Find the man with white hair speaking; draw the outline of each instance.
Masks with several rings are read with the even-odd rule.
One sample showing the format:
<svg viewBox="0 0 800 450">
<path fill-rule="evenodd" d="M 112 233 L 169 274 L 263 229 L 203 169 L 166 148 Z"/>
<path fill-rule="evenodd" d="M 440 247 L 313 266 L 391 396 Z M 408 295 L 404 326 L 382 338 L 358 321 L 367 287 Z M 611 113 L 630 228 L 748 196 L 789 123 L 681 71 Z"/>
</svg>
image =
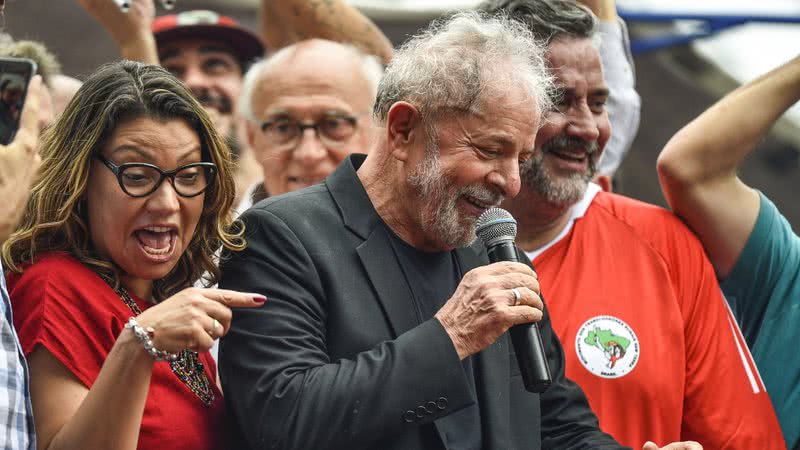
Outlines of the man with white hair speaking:
<svg viewBox="0 0 800 450">
<path fill-rule="evenodd" d="M 252 66 L 245 76 L 240 105 L 241 114 L 248 120 L 247 137 L 257 159 L 263 168 L 264 180 L 251 187 L 237 209 L 240 213 L 267 196 L 289 192 L 321 182 L 351 153 L 366 151 L 373 126 L 370 111 L 383 70 L 382 65 L 376 57 L 365 54 L 350 45 L 319 39 L 311 39 L 286 47 Z"/>
<path fill-rule="evenodd" d="M 536 276 L 529 266 L 511 262 L 489 263 L 481 244 L 473 244 L 477 216 L 520 191 L 519 164 L 531 157 L 542 112 L 549 107 L 550 78 L 545 73 L 543 51 L 523 25 L 501 18 L 489 19 L 467 12 L 440 24 L 405 43 L 386 70 L 373 110 L 380 129 L 367 155 L 350 155 L 324 183 L 263 201 L 243 214 L 247 249 L 222 255 L 222 287 L 261 293 L 269 298 L 262 308 L 234 311 L 231 329 L 221 344 L 220 363 L 223 388 L 240 431 L 250 449 L 459 449 L 526 450 L 543 448 L 616 449 L 621 446 L 601 431 L 578 386 L 564 378 L 563 353 L 541 302 Z M 506 332 L 512 325 L 539 322 L 552 376 L 552 386 L 541 395 L 526 391 Z M 674 444 L 670 449 L 699 449 L 696 444 Z"/>
</svg>

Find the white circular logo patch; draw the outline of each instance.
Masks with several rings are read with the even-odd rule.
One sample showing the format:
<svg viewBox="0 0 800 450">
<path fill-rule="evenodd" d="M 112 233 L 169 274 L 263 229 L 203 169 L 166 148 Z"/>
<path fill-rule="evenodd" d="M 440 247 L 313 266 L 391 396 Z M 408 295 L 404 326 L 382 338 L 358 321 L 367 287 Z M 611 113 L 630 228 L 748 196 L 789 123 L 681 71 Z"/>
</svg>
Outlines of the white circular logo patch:
<svg viewBox="0 0 800 450">
<path fill-rule="evenodd" d="M 576 353 L 583 366 L 592 373 L 602 378 L 619 378 L 631 372 L 638 362 L 640 351 L 638 339 L 632 328 L 628 324 L 613 316 L 597 316 L 586 321 L 578 330 L 575 343 Z"/>
</svg>

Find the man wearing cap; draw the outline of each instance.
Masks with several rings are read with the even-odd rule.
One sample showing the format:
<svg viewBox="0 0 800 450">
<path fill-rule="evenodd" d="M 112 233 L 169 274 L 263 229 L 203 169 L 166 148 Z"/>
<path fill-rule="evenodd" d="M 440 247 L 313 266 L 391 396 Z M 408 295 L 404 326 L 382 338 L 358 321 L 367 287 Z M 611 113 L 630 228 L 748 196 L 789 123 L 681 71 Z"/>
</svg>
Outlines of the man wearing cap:
<svg viewBox="0 0 800 450">
<path fill-rule="evenodd" d="M 235 103 L 240 94 L 243 73 L 250 62 L 264 53 L 264 49 L 258 37 L 238 24 L 234 19 L 210 11 L 196 10 L 158 17 L 151 23 L 161 65 L 182 80 L 211 115 L 219 131 L 228 137 L 236 136 Z"/>
</svg>

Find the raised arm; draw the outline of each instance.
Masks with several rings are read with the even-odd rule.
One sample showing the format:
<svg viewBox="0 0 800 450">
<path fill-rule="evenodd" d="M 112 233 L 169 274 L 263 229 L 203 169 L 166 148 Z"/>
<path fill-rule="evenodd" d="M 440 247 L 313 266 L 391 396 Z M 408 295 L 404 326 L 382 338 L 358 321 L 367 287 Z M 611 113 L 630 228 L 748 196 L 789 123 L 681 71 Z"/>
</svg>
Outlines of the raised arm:
<svg viewBox="0 0 800 450">
<path fill-rule="evenodd" d="M 800 57 L 795 59 L 729 94 L 682 129 L 668 143 L 658 158 L 658 172 L 663 192 L 671 207 L 693 230 L 700 238 L 719 278 L 724 278 L 730 273 L 749 237 L 759 213 L 759 194 L 739 180 L 736 172 L 740 163 L 755 147 L 778 118 L 792 105 L 800 99 Z"/>
<path fill-rule="evenodd" d="M 391 43 L 376 25 L 354 7 L 349 5 L 343 0 L 262 0 L 259 15 L 260 34 L 267 48 L 272 51 L 304 39 L 319 38 L 352 44 L 366 53 L 378 56 L 384 63 L 388 63 L 392 56 L 393 51 Z"/>
<path fill-rule="evenodd" d="M 138 61 L 148 64 L 158 64 L 159 60 L 154 37 L 151 30 L 151 26 L 155 15 L 154 0 L 130 0 L 131 5 L 128 12 L 122 12 L 117 4 L 112 0 L 76 0 L 80 5 L 106 29 L 119 48 L 123 59 Z"/>
</svg>

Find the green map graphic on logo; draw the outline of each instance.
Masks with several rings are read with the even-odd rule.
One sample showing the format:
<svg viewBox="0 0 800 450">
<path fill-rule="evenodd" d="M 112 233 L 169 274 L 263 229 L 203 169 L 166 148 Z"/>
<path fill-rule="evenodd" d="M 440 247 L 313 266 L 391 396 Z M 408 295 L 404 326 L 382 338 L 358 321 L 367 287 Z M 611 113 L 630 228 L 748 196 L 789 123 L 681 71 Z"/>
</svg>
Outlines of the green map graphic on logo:
<svg viewBox="0 0 800 450">
<path fill-rule="evenodd" d="M 608 368 L 613 368 L 617 361 L 623 358 L 630 344 L 630 340 L 622 336 L 616 335 L 609 329 L 599 329 L 596 327 L 591 331 L 589 331 L 584 341 L 588 345 L 596 347 L 603 351 L 608 361 Z"/>
</svg>

